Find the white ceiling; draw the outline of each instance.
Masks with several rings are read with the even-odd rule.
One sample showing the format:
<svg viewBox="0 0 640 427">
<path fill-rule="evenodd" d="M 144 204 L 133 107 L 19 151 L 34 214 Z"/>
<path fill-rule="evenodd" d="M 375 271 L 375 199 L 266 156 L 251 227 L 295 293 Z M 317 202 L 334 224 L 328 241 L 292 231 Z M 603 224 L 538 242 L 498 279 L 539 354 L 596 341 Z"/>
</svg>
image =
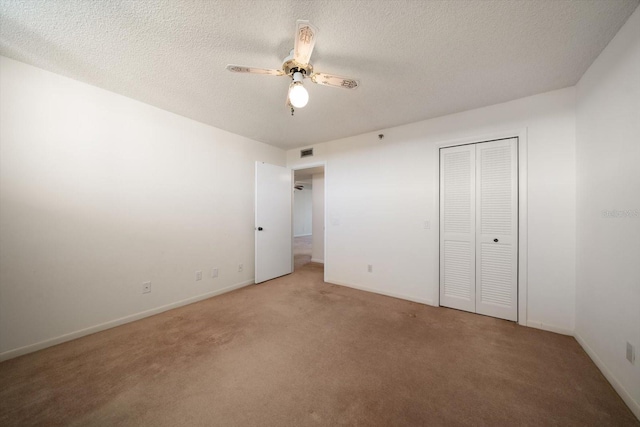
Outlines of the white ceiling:
<svg viewBox="0 0 640 427">
<path fill-rule="evenodd" d="M 511 100 L 525 96 L 574 85 L 638 5 L 638 0 L 432 1 L 373 0 L 369 1 L 285 0 L 180 1 L 176 0 L 130 1 L 50 0 L 35 1 L 1 0 L 0 5 L 0 54 L 109 90 L 225 130 L 286 149 L 349 136 Z M 228 63 L 278 69 L 292 47 L 296 19 L 307 19 L 320 29 L 312 61 L 316 70 L 360 79 L 361 87 L 350 91 L 304 83 L 310 94 L 309 105 L 292 116 L 285 106 L 288 78 L 230 73 L 224 69 Z"/>
</svg>

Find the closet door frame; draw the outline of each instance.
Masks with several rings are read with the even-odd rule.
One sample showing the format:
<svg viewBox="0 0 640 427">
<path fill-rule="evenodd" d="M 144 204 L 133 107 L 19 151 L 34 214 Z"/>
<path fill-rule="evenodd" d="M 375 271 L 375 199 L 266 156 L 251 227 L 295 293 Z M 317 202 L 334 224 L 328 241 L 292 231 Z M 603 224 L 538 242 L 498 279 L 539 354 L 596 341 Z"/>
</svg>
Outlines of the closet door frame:
<svg viewBox="0 0 640 427">
<path fill-rule="evenodd" d="M 527 212 L 527 163 L 527 128 L 515 130 L 508 130 L 453 140 L 439 142 L 435 144 L 435 181 L 438 185 L 434 197 L 434 203 L 437 212 L 435 224 L 439 234 L 440 226 L 440 150 L 442 148 L 513 138 L 517 138 L 518 156 L 518 311 L 518 324 L 527 326 L 527 249 L 528 245 L 527 230 L 528 219 Z M 436 280 L 438 284 L 438 307 L 440 303 L 440 235 L 436 240 L 438 246 L 436 250 L 439 256 L 435 261 Z"/>
</svg>

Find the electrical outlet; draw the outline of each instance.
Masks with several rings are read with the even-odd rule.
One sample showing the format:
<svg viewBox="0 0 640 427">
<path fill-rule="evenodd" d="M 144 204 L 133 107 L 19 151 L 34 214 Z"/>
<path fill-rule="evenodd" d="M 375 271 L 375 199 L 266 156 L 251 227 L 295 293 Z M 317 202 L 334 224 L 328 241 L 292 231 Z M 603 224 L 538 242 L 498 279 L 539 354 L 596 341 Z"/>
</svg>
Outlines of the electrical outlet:
<svg viewBox="0 0 640 427">
<path fill-rule="evenodd" d="M 143 282 L 142 287 L 142 293 L 150 293 L 151 291 L 151 282 L 149 281 L 145 282 Z"/>
<path fill-rule="evenodd" d="M 635 349 L 633 345 L 627 341 L 626 346 L 626 357 L 629 362 L 633 364 L 635 364 Z"/>
<path fill-rule="evenodd" d="M 238 266 L 238 272 L 243 272 L 243 265 L 241 262 Z"/>
<path fill-rule="evenodd" d="M 429 220 L 425 220 L 423 223 L 423 228 L 426 229 L 430 229 L 430 222 Z"/>
<path fill-rule="evenodd" d="M 213 268 L 211 273 L 211 277 L 213 278 L 217 278 L 218 276 L 218 268 Z"/>
<path fill-rule="evenodd" d="M 195 280 L 198 281 L 202 280 L 202 271 L 196 271 L 195 274 Z"/>
<path fill-rule="evenodd" d="M 371 264 L 368 264 L 367 269 L 368 272 L 371 273 L 372 273 L 373 267 Z"/>
</svg>

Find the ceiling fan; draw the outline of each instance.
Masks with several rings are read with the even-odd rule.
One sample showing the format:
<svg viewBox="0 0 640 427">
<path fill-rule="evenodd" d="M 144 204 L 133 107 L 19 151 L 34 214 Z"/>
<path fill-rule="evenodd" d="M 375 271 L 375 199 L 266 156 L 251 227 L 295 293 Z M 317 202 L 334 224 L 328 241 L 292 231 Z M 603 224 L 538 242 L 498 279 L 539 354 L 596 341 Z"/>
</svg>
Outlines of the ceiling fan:
<svg viewBox="0 0 640 427">
<path fill-rule="evenodd" d="M 297 20 L 296 25 L 296 34 L 294 48 L 287 57 L 283 60 L 282 69 L 271 69 L 257 68 L 228 64 L 226 69 L 233 72 L 280 76 L 286 76 L 292 79 L 287 96 L 287 104 L 291 109 L 292 116 L 295 108 L 303 108 L 308 103 L 309 97 L 307 90 L 303 87 L 303 79 L 308 78 L 314 83 L 329 86 L 350 89 L 356 89 L 360 83 L 354 79 L 323 73 L 314 72 L 310 59 L 316 40 L 317 28 L 305 20 Z"/>
</svg>

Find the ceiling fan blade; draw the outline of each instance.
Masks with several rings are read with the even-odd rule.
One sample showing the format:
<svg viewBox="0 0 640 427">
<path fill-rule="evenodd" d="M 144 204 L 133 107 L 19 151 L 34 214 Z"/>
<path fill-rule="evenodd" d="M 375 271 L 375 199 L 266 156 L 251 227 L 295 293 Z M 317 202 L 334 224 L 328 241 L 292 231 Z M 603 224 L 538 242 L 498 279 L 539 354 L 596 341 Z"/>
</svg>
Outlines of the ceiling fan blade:
<svg viewBox="0 0 640 427">
<path fill-rule="evenodd" d="M 282 76 L 286 74 L 281 70 L 270 69 L 250 67 L 228 64 L 226 69 L 233 72 L 244 73 L 258 74 L 267 75 Z"/>
<path fill-rule="evenodd" d="M 298 20 L 296 23 L 296 34 L 294 48 L 294 53 L 293 57 L 296 62 L 302 66 L 307 66 L 309 63 L 311 55 L 313 51 L 316 39 L 316 35 L 318 31 L 317 28 L 305 20 Z"/>
<path fill-rule="evenodd" d="M 354 89 L 359 87 L 359 81 L 354 79 L 322 73 L 313 73 L 310 78 L 312 82 L 317 84 L 350 89 Z"/>
</svg>

